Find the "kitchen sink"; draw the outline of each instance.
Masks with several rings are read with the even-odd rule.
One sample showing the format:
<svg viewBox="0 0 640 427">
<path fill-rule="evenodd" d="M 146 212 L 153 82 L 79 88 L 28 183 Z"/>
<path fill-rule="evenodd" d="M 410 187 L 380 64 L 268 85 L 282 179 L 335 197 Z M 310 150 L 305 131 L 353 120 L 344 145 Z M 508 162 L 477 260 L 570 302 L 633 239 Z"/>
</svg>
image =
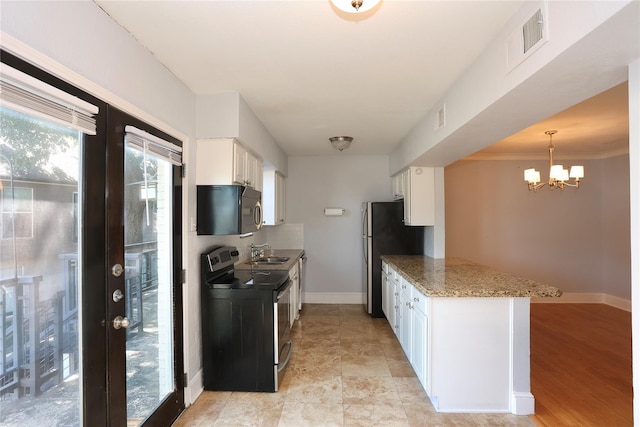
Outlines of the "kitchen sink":
<svg viewBox="0 0 640 427">
<path fill-rule="evenodd" d="M 260 265 L 274 265 L 283 264 L 290 260 L 290 257 L 262 257 L 251 261 L 252 263 Z"/>
</svg>

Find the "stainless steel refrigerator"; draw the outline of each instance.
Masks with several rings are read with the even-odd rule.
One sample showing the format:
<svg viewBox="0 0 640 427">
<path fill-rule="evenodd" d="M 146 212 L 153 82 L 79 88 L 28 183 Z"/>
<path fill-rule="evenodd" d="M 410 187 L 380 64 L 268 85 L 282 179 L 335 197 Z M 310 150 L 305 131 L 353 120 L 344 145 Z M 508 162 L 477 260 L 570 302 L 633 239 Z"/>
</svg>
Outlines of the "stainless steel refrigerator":
<svg viewBox="0 0 640 427">
<path fill-rule="evenodd" d="M 364 288 L 367 294 L 367 301 L 366 305 L 367 311 L 373 317 L 383 317 L 382 304 L 381 255 L 424 255 L 424 226 L 405 226 L 403 220 L 404 206 L 402 201 L 395 202 L 365 202 L 362 206 L 362 228 L 364 272 L 363 271 Z"/>
</svg>

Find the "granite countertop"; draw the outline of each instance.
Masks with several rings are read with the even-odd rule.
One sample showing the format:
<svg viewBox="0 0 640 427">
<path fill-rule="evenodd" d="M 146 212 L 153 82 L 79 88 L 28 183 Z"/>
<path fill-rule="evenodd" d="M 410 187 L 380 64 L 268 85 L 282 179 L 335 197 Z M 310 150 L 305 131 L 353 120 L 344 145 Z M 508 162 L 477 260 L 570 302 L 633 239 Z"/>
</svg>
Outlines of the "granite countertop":
<svg viewBox="0 0 640 427">
<path fill-rule="evenodd" d="M 304 249 L 264 249 L 264 256 L 277 257 L 289 257 L 290 259 L 286 262 L 282 264 L 270 264 L 252 265 L 251 261 L 249 260 L 242 261 L 235 264 L 235 269 L 240 270 L 248 270 L 252 269 L 259 270 L 290 270 L 295 265 L 299 258 L 304 255 Z"/>
<path fill-rule="evenodd" d="M 385 255 L 380 258 L 400 274 L 405 279 L 428 297 L 558 297 L 563 294 L 560 289 L 528 279 L 512 275 L 460 258 L 454 258 L 436 259 L 419 255 Z"/>
</svg>

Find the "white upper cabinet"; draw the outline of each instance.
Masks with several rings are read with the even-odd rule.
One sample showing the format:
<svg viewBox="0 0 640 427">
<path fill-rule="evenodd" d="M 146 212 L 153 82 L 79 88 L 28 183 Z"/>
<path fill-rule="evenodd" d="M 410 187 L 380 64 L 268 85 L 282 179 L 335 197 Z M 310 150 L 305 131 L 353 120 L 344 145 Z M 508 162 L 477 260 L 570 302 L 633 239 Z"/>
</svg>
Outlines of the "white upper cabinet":
<svg viewBox="0 0 640 427">
<path fill-rule="evenodd" d="M 404 190 L 403 179 L 404 173 L 400 173 L 395 175 L 392 177 L 392 185 L 393 199 L 395 200 L 399 200 L 404 198 Z"/>
<path fill-rule="evenodd" d="M 197 141 L 196 185 L 229 185 L 234 184 L 250 186 L 257 190 L 262 192 L 262 159 L 244 147 L 235 139 L 227 138 L 223 139 L 201 139 Z"/>
<path fill-rule="evenodd" d="M 395 200 L 404 199 L 404 221 L 405 225 L 421 226 L 431 226 L 435 225 L 435 169 L 427 167 L 410 167 L 402 171 L 392 177 L 393 192 Z"/>
<path fill-rule="evenodd" d="M 263 191 L 263 225 L 279 225 L 285 223 L 285 194 L 286 178 L 278 171 L 270 170 L 264 172 Z"/>
</svg>

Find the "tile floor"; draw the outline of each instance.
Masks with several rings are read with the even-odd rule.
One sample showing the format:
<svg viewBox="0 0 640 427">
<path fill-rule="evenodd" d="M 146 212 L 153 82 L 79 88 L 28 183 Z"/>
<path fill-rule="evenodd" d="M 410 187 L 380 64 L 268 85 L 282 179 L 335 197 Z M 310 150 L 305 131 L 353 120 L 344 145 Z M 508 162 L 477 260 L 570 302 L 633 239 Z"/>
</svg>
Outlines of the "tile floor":
<svg viewBox="0 0 640 427">
<path fill-rule="evenodd" d="M 536 426 L 528 417 L 509 414 L 442 414 L 435 411 L 414 373 L 386 319 L 373 319 L 365 313 L 361 305 L 321 305 L 305 304 L 292 332 L 294 352 L 279 391 L 274 393 L 203 392 L 194 404 L 183 413 L 173 426 L 385 426 Z"/>
</svg>

